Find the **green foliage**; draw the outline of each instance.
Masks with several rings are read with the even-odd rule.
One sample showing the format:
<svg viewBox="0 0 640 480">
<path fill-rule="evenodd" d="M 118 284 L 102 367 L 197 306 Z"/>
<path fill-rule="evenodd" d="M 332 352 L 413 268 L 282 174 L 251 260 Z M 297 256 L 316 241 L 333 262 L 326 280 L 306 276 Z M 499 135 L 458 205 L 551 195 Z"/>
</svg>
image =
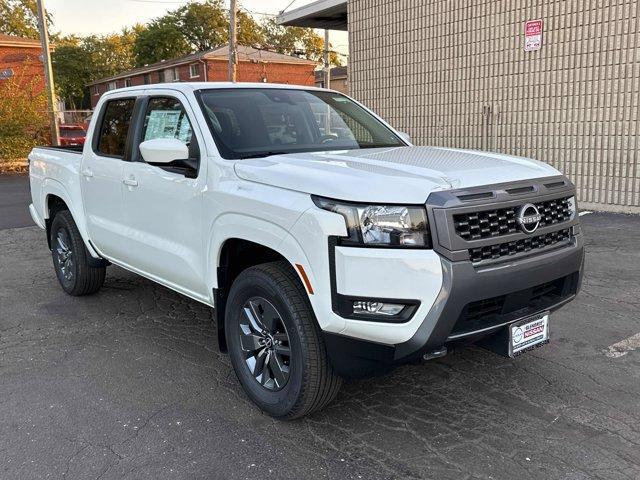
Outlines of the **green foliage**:
<svg viewBox="0 0 640 480">
<path fill-rule="evenodd" d="M 136 66 L 141 66 L 157 62 L 166 59 L 170 59 L 188 54 L 190 50 L 189 46 L 177 26 L 167 21 L 163 18 L 155 20 L 144 29 L 139 32 L 135 39 L 133 46 L 133 52 Z"/>
<path fill-rule="evenodd" d="M 102 36 L 90 36 L 82 38 L 74 36 L 63 37 L 56 42 L 56 48 L 52 55 L 52 60 L 56 87 L 58 96 L 66 102 L 69 108 L 79 108 L 87 105 L 85 99 L 86 85 L 97 79 L 113 75 L 132 68 L 135 64 L 134 55 L 134 42 L 138 35 L 145 30 L 140 25 L 129 29 L 125 29 L 122 33 Z"/>
<path fill-rule="evenodd" d="M 242 11 L 238 11 L 237 16 L 237 40 L 239 45 L 258 46 L 264 46 L 266 39 L 262 26 L 258 24 L 250 14 Z"/>
<path fill-rule="evenodd" d="M 304 58 L 318 62 L 322 61 L 324 48 L 324 39 L 311 28 L 295 27 L 286 27 L 277 24 L 274 18 L 268 18 L 261 24 L 266 45 L 280 53 L 290 55 L 297 55 L 301 54 Z M 330 52 L 330 64 L 338 66 L 342 64 L 338 55 L 334 52 Z"/>
<path fill-rule="evenodd" d="M 204 51 L 212 49 L 228 42 L 228 14 L 222 0 L 208 0 L 201 3 L 190 3 L 166 14 L 162 19 L 175 26 L 188 44 L 190 52 Z"/>
<path fill-rule="evenodd" d="M 135 65 L 140 66 L 185 55 L 190 53 L 214 49 L 228 42 L 229 15 L 222 0 L 207 0 L 201 3 L 193 2 L 169 12 L 165 15 L 155 19 L 148 25 L 146 29 L 139 33 L 135 41 L 134 52 L 136 58 Z M 262 28 L 248 13 L 240 11 L 237 18 L 238 36 L 238 44 L 249 45 L 263 45 L 265 40 Z"/>
<path fill-rule="evenodd" d="M 1 82 L 0 88 L 0 133 L 0 160 L 11 160 L 25 158 L 33 147 L 38 144 L 48 143 L 49 133 L 46 98 L 43 92 L 38 92 L 38 83 L 36 79 L 26 85 L 21 79 L 19 72 L 15 77 Z"/>
<path fill-rule="evenodd" d="M 37 15 L 37 7 L 36 0 L 0 0 L 0 34 L 5 34 L 29 38 L 38 39 L 39 37 Z M 52 18 L 48 15 L 47 21 L 51 25 Z"/>
<path fill-rule="evenodd" d="M 70 108 L 88 107 L 87 85 L 96 80 L 117 74 L 129 69 L 179 57 L 192 53 L 216 48 L 228 42 L 229 15 L 223 0 L 205 0 L 201 2 L 191 2 L 151 21 L 148 25 L 137 25 L 118 34 L 80 38 L 73 36 L 57 38 L 55 43 L 56 47 L 52 57 L 57 91 L 60 98 L 64 100 Z M 322 61 L 324 41 L 312 28 L 286 27 L 278 25 L 273 17 L 267 17 L 259 24 L 248 12 L 240 10 L 237 17 L 238 44 L 269 48 L 283 54 L 300 56 L 315 61 Z M 35 0 L 0 0 L 0 5 L 21 3 L 28 4 L 35 3 Z M 332 51 L 329 61 L 334 65 L 341 65 L 340 57 Z"/>
</svg>

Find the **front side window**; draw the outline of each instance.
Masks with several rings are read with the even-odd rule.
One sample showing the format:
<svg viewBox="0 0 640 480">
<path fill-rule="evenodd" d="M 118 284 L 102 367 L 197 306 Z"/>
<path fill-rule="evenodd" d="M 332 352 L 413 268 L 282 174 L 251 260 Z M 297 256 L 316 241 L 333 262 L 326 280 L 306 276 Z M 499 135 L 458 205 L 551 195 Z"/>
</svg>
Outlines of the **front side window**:
<svg viewBox="0 0 640 480">
<path fill-rule="evenodd" d="M 126 78 L 124 81 L 124 86 L 126 87 L 130 87 L 131 85 L 131 80 L 130 78 Z"/>
<path fill-rule="evenodd" d="M 108 101 L 105 106 L 105 112 L 103 116 L 98 140 L 97 151 L 100 154 L 114 157 L 123 158 L 125 153 L 125 147 L 135 101 L 135 99 L 118 99 Z"/>
<path fill-rule="evenodd" d="M 287 153 L 405 146 L 404 142 L 387 127 L 367 111 L 345 96 L 336 93 L 310 90 L 259 88 L 240 89 L 209 89 L 200 92 L 201 105 L 221 154 L 224 158 L 233 159 L 250 158 Z"/>
<path fill-rule="evenodd" d="M 115 90 L 117 87 L 117 83 L 115 82 L 109 82 L 107 85 L 107 91 Z"/>
<path fill-rule="evenodd" d="M 193 133 L 190 122 L 180 101 L 176 99 L 168 97 L 150 98 L 147 108 L 143 132 L 143 141 L 161 138 L 174 138 L 179 140 L 188 145 L 191 143 Z"/>
<path fill-rule="evenodd" d="M 190 78 L 195 78 L 200 76 L 199 69 L 199 64 L 191 64 L 190 67 Z"/>
</svg>

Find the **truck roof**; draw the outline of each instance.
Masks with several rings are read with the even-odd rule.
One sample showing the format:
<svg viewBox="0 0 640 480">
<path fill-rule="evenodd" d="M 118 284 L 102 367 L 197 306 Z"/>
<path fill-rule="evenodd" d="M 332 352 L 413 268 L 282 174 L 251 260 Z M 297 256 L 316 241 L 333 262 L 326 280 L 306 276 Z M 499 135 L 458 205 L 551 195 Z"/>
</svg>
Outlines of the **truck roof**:
<svg viewBox="0 0 640 480">
<path fill-rule="evenodd" d="M 321 91 L 334 91 L 313 86 L 309 86 L 286 84 L 273 83 L 229 82 L 173 82 L 171 83 L 163 83 L 142 85 L 120 88 L 108 91 L 103 96 L 115 93 L 131 91 L 151 90 L 160 89 L 170 89 L 185 92 L 190 92 L 205 89 L 227 89 L 231 88 L 238 89 L 249 89 L 256 88 L 314 90 Z"/>
</svg>

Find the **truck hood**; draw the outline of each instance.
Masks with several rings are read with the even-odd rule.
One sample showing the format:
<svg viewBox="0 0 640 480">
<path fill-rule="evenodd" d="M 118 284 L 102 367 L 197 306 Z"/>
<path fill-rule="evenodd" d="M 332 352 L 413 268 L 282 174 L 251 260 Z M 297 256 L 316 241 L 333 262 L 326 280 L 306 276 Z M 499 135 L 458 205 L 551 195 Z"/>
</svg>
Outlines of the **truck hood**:
<svg viewBox="0 0 640 480">
<path fill-rule="evenodd" d="M 432 191 L 464 188 L 560 175 L 558 171 L 547 164 L 534 160 L 488 152 L 432 147 L 414 147 L 403 147 L 285 154 L 256 159 L 239 160 L 235 165 L 236 174 L 241 178 L 250 181 L 331 198 L 362 202 L 381 203 L 424 203 Z"/>
</svg>

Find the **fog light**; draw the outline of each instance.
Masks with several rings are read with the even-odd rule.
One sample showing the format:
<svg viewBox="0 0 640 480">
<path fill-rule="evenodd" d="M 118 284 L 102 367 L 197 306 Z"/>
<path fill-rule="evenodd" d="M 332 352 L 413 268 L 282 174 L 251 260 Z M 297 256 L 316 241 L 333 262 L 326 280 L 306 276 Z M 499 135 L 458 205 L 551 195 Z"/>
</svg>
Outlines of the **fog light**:
<svg viewBox="0 0 640 480">
<path fill-rule="evenodd" d="M 399 314 L 404 309 L 405 305 L 379 302 L 365 301 L 353 301 L 353 313 L 359 315 L 371 315 L 394 316 Z"/>
</svg>

